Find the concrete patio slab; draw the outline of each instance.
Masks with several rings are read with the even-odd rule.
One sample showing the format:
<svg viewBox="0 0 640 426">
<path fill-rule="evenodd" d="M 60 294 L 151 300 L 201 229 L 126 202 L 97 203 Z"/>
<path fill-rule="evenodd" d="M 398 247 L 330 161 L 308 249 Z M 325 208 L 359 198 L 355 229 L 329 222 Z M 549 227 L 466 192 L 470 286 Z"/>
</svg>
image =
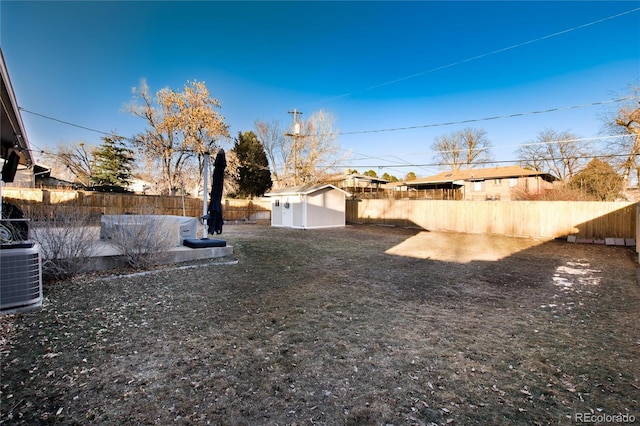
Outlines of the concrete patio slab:
<svg viewBox="0 0 640 426">
<path fill-rule="evenodd" d="M 233 255 L 233 246 L 200 248 L 191 248 L 183 246 L 176 247 L 172 247 L 169 251 L 154 262 L 156 265 L 160 265 L 223 257 Z M 112 244 L 106 241 L 100 240 L 95 246 L 92 254 L 87 259 L 88 271 L 102 271 L 127 267 L 126 261 L 121 258 L 121 252 Z"/>
</svg>

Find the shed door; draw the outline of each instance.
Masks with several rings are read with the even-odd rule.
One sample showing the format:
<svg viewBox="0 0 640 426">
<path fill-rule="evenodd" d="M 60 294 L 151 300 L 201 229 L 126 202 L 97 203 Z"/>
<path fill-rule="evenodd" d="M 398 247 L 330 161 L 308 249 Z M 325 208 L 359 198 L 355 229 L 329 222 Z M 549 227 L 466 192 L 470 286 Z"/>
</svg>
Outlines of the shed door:
<svg viewBox="0 0 640 426">
<path fill-rule="evenodd" d="M 292 206 L 289 197 L 287 197 L 283 200 L 282 209 L 282 226 L 287 227 L 292 227 L 293 225 L 293 217 Z"/>
</svg>

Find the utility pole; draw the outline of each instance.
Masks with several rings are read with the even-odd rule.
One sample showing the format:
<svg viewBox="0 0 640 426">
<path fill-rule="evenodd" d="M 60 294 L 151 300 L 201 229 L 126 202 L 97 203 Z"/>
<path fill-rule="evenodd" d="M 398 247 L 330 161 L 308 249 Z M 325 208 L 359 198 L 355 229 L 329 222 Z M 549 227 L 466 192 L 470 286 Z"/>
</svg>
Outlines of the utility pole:
<svg viewBox="0 0 640 426">
<path fill-rule="evenodd" d="M 293 133 L 287 135 L 293 137 L 293 158 L 294 180 L 294 186 L 298 185 L 297 184 L 297 139 L 300 134 L 300 126 L 298 122 L 297 123 L 297 118 L 298 114 L 304 114 L 298 111 L 294 107 L 294 111 L 288 111 L 288 113 L 293 115 L 294 126 L 293 127 Z"/>
</svg>

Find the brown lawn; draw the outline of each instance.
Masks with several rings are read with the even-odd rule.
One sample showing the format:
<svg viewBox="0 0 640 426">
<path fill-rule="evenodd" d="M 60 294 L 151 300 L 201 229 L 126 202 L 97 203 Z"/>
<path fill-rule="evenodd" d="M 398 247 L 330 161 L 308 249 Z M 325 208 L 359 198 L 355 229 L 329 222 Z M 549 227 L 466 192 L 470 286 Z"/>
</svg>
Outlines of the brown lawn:
<svg viewBox="0 0 640 426">
<path fill-rule="evenodd" d="M 287 230 L 258 225 L 225 225 L 223 236 L 234 249 L 234 257 L 166 267 L 138 275 L 88 275 L 46 287 L 44 305 L 39 312 L 0 316 L 1 386 L 0 416 L 3 424 L 134 424 L 295 425 L 570 424 L 577 419 L 627 415 L 640 421 L 640 287 L 637 282 L 637 255 L 628 248 L 487 236 L 421 232 L 417 230 L 363 225 L 321 230 Z"/>
</svg>

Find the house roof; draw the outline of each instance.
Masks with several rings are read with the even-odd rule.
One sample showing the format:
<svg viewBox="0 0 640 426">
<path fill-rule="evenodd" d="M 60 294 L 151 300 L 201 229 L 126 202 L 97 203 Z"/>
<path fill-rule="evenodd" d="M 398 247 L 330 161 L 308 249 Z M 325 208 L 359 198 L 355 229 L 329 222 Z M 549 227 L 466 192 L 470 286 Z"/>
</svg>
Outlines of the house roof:
<svg viewBox="0 0 640 426">
<path fill-rule="evenodd" d="M 331 184 L 311 184 L 307 185 L 286 187 L 280 189 L 274 190 L 264 194 L 264 196 L 294 195 L 307 195 L 321 190 L 327 188 L 332 188 L 344 193 L 346 195 L 350 195 L 349 193 Z"/>
<path fill-rule="evenodd" d="M 346 180 L 350 179 L 368 181 L 372 183 L 377 183 L 384 184 L 389 182 L 389 181 L 381 178 L 368 176 L 367 175 L 357 174 L 345 174 L 341 179 Z"/>
<path fill-rule="evenodd" d="M 518 166 L 509 166 L 505 167 L 500 167 L 476 169 L 471 169 L 451 171 L 445 171 L 433 176 L 428 177 L 405 182 L 404 185 L 411 186 L 432 183 L 446 183 L 458 181 L 470 181 L 491 179 L 510 178 L 535 176 L 539 176 L 546 180 L 552 181 L 557 179 L 555 177 L 547 173 L 522 168 Z"/>
<path fill-rule="evenodd" d="M 1 131 L 0 148 L 0 157 L 4 158 L 8 158 L 11 152 L 16 152 L 19 157 L 19 163 L 24 165 L 31 166 L 33 162 L 32 155 L 17 101 L 15 96 L 3 55 L 0 48 L 0 76 L 1 83 L 0 98 L 2 106 L 1 111 L 1 120 L 0 127 Z"/>
</svg>

